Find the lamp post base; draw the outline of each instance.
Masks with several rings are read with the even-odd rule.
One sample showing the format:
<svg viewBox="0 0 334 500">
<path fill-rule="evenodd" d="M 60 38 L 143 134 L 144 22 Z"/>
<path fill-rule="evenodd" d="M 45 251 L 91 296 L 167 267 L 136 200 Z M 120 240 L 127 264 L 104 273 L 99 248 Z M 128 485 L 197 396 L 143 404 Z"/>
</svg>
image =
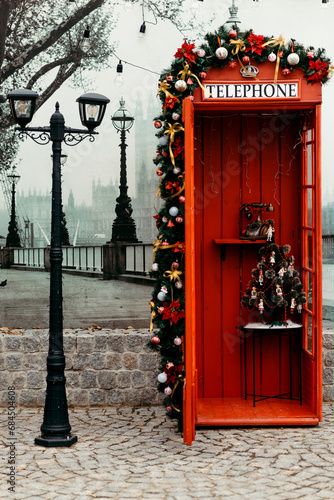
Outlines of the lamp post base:
<svg viewBox="0 0 334 500">
<path fill-rule="evenodd" d="M 50 436 L 42 435 L 35 438 L 35 444 L 38 445 L 46 447 L 69 447 L 73 444 L 77 442 L 78 438 L 77 437 L 70 434 L 66 435 L 55 436 L 49 435 Z"/>
</svg>

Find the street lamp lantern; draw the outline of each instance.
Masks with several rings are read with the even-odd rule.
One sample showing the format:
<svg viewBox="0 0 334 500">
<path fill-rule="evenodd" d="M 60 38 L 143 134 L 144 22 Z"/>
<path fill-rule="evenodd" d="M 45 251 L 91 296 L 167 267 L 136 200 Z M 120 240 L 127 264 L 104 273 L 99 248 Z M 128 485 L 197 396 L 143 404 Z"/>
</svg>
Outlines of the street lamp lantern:
<svg viewBox="0 0 334 500">
<path fill-rule="evenodd" d="M 130 130 L 132 126 L 134 121 L 134 117 L 131 114 L 125 107 L 125 102 L 123 98 L 123 96 L 120 101 L 120 107 L 114 114 L 112 118 L 112 122 L 115 128 L 119 131 L 125 130 L 126 131 Z"/>
<path fill-rule="evenodd" d="M 10 102 L 11 109 L 13 118 L 18 125 L 23 129 L 25 128 L 28 123 L 32 120 L 36 105 L 36 101 L 38 97 L 38 93 L 29 89 L 18 89 L 10 92 L 7 96 Z"/>
<path fill-rule="evenodd" d="M 92 131 L 101 124 L 105 113 L 107 103 L 111 101 L 104 96 L 100 94 L 94 93 L 86 93 L 78 98 L 80 118 L 83 125 L 87 127 L 89 131 Z"/>
<path fill-rule="evenodd" d="M 16 167 L 14 166 L 11 171 L 7 176 L 7 177 L 12 184 L 17 185 L 21 177 L 16 171 Z"/>
<path fill-rule="evenodd" d="M 120 187 L 119 185 L 120 194 L 116 201 L 115 211 L 117 216 L 113 223 L 112 231 L 111 243 L 124 242 L 137 242 L 136 229 L 135 220 L 131 217 L 133 210 L 131 204 L 131 199 L 128 195 L 126 158 L 126 149 L 127 145 L 125 141 L 126 132 L 128 132 L 132 126 L 134 121 L 134 117 L 130 113 L 125 107 L 125 102 L 122 96 L 120 103 L 120 107 L 115 113 L 112 118 L 112 122 L 114 126 L 120 134 L 121 138 L 121 142 L 120 146 L 121 150 L 120 173 Z"/>
<path fill-rule="evenodd" d="M 99 94 L 90 93 L 82 96 L 78 99 L 82 123 L 87 126 L 87 129 L 77 129 L 66 127 L 64 116 L 60 113 L 58 101 L 55 106 L 55 110 L 50 119 L 50 125 L 42 127 L 26 127 L 32 118 L 38 93 L 22 89 L 8 93 L 14 120 L 19 124 L 20 138 L 28 136 L 41 146 L 52 142 L 52 204 L 50 260 L 49 350 L 47 360 L 47 384 L 43 423 L 41 427 L 41 435 L 35 438 L 35 444 L 47 447 L 70 446 L 77 441 L 77 437 L 71 434 L 71 427 L 69 423 L 67 402 L 65 386 L 66 381 L 64 373 L 65 369 L 65 357 L 63 347 L 62 247 L 61 234 L 62 209 L 61 170 L 62 161 L 66 159 L 66 155 L 62 154 L 62 145 L 75 146 L 88 137 L 90 141 L 94 141 L 95 129 L 101 123 L 109 99 Z"/>
<path fill-rule="evenodd" d="M 16 171 L 16 167 L 14 166 L 11 171 L 7 176 L 8 179 L 11 184 L 11 193 L 12 197 L 11 202 L 11 214 L 10 221 L 8 227 L 8 234 L 6 240 L 6 247 L 21 247 L 21 245 L 18 227 L 16 215 L 15 200 L 15 195 L 16 191 L 15 188 L 20 179 L 20 175 Z"/>
</svg>

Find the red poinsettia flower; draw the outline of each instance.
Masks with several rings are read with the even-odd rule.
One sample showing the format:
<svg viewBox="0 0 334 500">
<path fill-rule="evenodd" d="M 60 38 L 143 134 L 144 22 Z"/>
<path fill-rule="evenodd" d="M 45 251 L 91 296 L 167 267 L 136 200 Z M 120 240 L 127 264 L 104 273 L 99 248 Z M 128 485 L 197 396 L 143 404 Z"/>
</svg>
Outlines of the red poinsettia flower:
<svg viewBox="0 0 334 500">
<path fill-rule="evenodd" d="M 306 73 L 306 76 L 308 76 L 308 84 L 309 82 L 313 84 L 317 82 L 321 82 L 324 77 L 327 76 L 328 70 L 328 63 L 324 62 L 319 59 L 315 61 L 311 59 L 309 61 L 309 68 Z"/>
<path fill-rule="evenodd" d="M 252 55 L 254 53 L 261 55 L 263 49 L 264 37 L 261 35 L 254 35 L 252 31 L 248 37 L 247 40 L 250 44 L 250 46 L 246 48 L 246 52 L 247 52 L 251 51 Z"/>
<path fill-rule="evenodd" d="M 164 372 L 166 373 L 167 377 L 166 385 L 167 384 L 174 384 L 177 377 L 181 371 L 182 371 L 183 367 L 182 365 L 173 365 L 170 369 L 164 368 Z"/>
<path fill-rule="evenodd" d="M 174 106 L 178 100 L 175 96 L 167 96 L 165 100 L 165 104 L 168 108 L 173 109 Z"/>
<path fill-rule="evenodd" d="M 196 59 L 198 58 L 198 55 L 193 52 L 193 50 L 195 46 L 195 44 L 188 44 L 186 40 L 185 40 L 181 47 L 177 49 L 177 51 L 174 55 L 175 58 L 180 59 L 184 58 L 184 59 L 188 61 L 190 65 L 196 63 Z"/>
<path fill-rule="evenodd" d="M 153 217 L 156 221 L 156 226 L 158 227 L 159 222 L 160 218 L 159 214 L 154 215 Z"/>
<path fill-rule="evenodd" d="M 173 194 L 178 191 L 180 190 L 180 183 L 177 181 L 171 182 L 173 181 L 168 181 L 166 185 L 166 189 L 170 190 L 171 194 Z"/>
<path fill-rule="evenodd" d="M 181 138 L 179 136 L 174 142 L 172 147 L 174 156 L 175 157 L 181 156 L 182 159 L 184 159 L 184 145 Z"/>
<path fill-rule="evenodd" d="M 175 248 L 174 248 L 171 250 L 175 253 L 179 252 L 184 253 L 185 251 L 185 243 L 180 243 L 178 240 L 175 244 Z"/>
<path fill-rule="evenodd" d="M 185 312 L 182 310 L 180 310 L 180 303 L 179 299 L 177 300 L 173 300 L 170 304 L 166 303 L 163 303 L 164 309 L 162 320 L 170 320 L 170 324 L 174 323 L 176 324 L 181 318 L 185 317 Z"/>
</svg>

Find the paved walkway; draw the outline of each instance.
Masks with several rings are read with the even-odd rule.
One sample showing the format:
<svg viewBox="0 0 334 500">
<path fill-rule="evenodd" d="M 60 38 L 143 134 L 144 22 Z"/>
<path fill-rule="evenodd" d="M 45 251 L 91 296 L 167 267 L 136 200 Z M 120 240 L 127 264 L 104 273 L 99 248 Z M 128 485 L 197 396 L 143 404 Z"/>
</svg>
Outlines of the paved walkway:
<svg viewBox="0 0 334 500">
<path fill-rule="evenodd" d="M 104 328 L 125 328 L 129 326 L 136 328 L 149 328 L 150 320 L 150 309 L 148 304 L 150 300 L 153 287 L 114 280 L 106 280 L 63 274 L 63 306 L 64 328 L 87 328 L 93 325 L 98 325 Z M 30 329 L 35 327 L 48 328 L 49 320 L 50 274 L 45 272 L 39 272 L 4 269 L 0 271 L 0 281 L 7 279 L 7 287 L 0 287 L 0 327 L 5 327 Z"/>
<path fill-rule="evenodd" d="M 69 448 L 44 448 L 33 444 L 43 418 L 43 410 L 17 409 L 16 426 L 16 484 L 15 493 L 8 492 L 5 476 L 10 449 L 6 429 L 7 411 L 1 411 L 1 441 L 8 446 L 1 449 L 2 472 L 0 486 L 0 498 L 36 500 L 42 499 L 73 500 L 109 499 L 120 500 L 142 499 L 147 500 L 209 500 L 213 499 L 232 500 L 279 500 L 296 499 L 309 500 L 334 498 L 334 404 L 324 404 L 324 422 L 313 428 L 270 428 L 202 429 L 196 431 L 196 440 L 190 448 L 184 445 L 180 434 L 176 432 L 175 423 L 166 418 L 163 408 L 112 408 L 69 411 L 73 434 L 78 435 L 78 442 Z"/>
</svg>

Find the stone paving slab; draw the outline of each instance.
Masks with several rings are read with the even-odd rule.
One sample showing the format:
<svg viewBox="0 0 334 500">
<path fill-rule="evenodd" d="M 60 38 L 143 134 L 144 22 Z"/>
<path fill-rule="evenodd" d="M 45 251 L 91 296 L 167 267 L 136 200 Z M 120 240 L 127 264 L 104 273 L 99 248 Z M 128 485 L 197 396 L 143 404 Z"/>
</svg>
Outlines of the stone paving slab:
<svg viewBox="0 0 334 500">
<path fill-rule="evenodd" d="M 206 499 L 243 500 L 334 499 L 334 404 L 324 404 L 324 420 L 318 427 L 282 428 L 221 428 L 196 430 L 196 440 L 190 448 L 184 445 L 181 435 L 177 432 L 175 423 L 167 418 L 163 409 L 159 407 L 143 408 L 104 408 L 69 410 L 69 416 L 73 434 L 78 435 L 78 442 L 69 448 L 45 448 L 32 444 L 43 420 L 43 409 L 17 409 L 16 422 L 16 487 L 14 493 L 8 491 L 7 477 L 10 440 L 7 435 L 7 410 L 0 412 L 1 463 L 0 498 L 19 500 L 23 499 L 36 500 L 42 499 L 73 500 L 109 499 L 120 500 L 142 499 L 149 500 L 193 500 Z"/>
</svg>

